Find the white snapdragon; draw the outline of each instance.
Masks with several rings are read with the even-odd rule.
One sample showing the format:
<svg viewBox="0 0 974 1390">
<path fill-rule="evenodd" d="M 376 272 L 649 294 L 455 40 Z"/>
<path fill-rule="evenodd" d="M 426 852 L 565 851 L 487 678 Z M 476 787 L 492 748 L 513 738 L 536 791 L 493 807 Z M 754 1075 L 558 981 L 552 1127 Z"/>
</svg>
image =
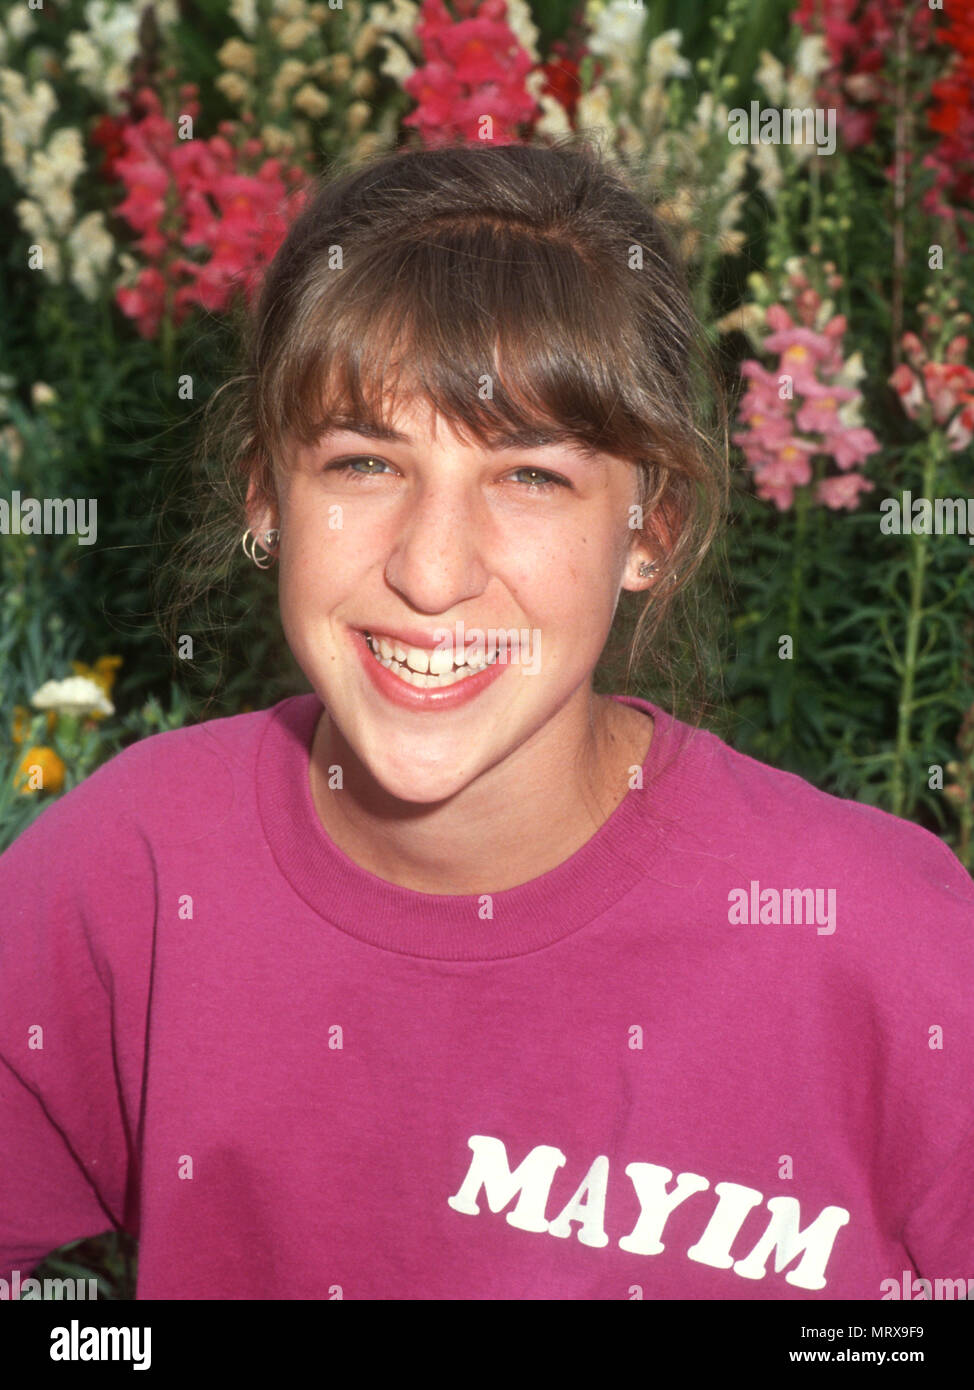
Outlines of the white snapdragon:
<svg viewBox="0 0 974 1390">
<path fill-rule="evenodd" d="M 89 0 L 84 9 L 87 31 L 69 34 L 64 68 L 76 74 L 79 84 L 112 108 L 119 92 L 128 85 L 130 65 L 139 48 L 138 32 L 145 11 L 151 3 L 158 28 L 163 31 L 175 24 L 179 17 L 176 0 L 135 0 L 134 4 L 126 0 Z"/>
<path fill-rule="evenodd" d="M 74 200 L 71 194 L 71 187 L 85 167 L 84 152 L 80 133 L 76 127 L 62 127 L 53 133 L 46 147 L 34 152 L 23 180 L 25 191 L 42 206 L 55 233 L 61 237 L 67 233 L 74 218 Z"/>
<path fill-rule="evenodd" d="M 25 5 L 15 6 L 9 10 L 6 21 L 6 29 L 11 39 L 17 42 L 21 41 L 33 33 L 36 27 L 35 13 Z"/>
<path fill-rule="evenodd" d="M 381 0 L 370 7 L 369 18 L 380 30 L 404 40 L 413 40 L 419 15 L 419 6 L 411 0 Z"/>
<path fill-rule="evenodd" d="M 102 99 L 111 99 L 127 82 L 127 70 L 138 49 L 138 30 L 141 17 L 137 6 L 127 3 L 109 4 L 107 0 L 90 0 L 83 9 L 88 30 L 68 35 L 65 68 L 75 74 L 81 86 Z"/>
<path fill-rule="evenodd" d="M 628 91 L 634 86 L 634 62 L 646 16 L 644 6 L 632 6 L 629 0 L 607 0 L 606 4 L 598 0 L 590 0 L 584 15 L 591 29 L 587 47 L 591 53 L 606 60 L 606 79 Z"/>
<path fill-rule="evenodd" d="M 114 241 L 105 223 L 104 213 L 100 210 L 88 213 L 74 226 L 67 240 L 71 261 L 70 279 L 87 300 L 94 302 L 103 292 L 104 278 L 108 271 L 114 250 Z"/>
<path fill-rule="evenodd" d="M 555 137 L 569 133 L 572 127 L 567 112 L 561 102 L 549 93 L 541 92 L 546 80 L 546 74 L 539 68 L 534 68 L 525 79 L 525 88 L 541 109 L 541 114 L 536 123 L 536 130 L 538 134 Z"/>
<path fill-rule="evenodd" d="M 785 104 L 785 72 L 784 65 L 767 50 L 762 50 L 755 73 L 755 79 L 765 92 L 772 104 L 779 107 Z"/>
<path fill-rule="evenodd" d="M 828 57 L 824 37 L 820 35 L 807 35 L 800 40 L 796 49 L 793 68 L 786 75 L 785 105 L 795 108 L 804 109 L 815 106 L 817 90 L 821 74 L 828 66 Z"/>
<path fill-rule="evenodd" d="M 750 147 L 750 157 L 757 171 L 759 187 L 770 203 L 774 204 L 784 183 L 784 176 L 777 146 L 758 144 Z"/>
<path fill-rule="evenodd" d="M 646 81 L 651 84 L 664 82 L 671 77 L 685 77 L 691 74 L 691 64 L 679 53 L 683 35 L 679 29 L 672 29 L 661 34 L 650 44 L 647 56 Z"/>
<path fill-rule="evenodd" d="M 532 13 L 527 0 L 506 0 L 507 22 L 518 41 L 535 63 L 539 61 L 539 53 L 537 47 L 539 32 L 533 21 Z"/>
<path fill-rule="evenodd" d="M 231 16 L 242 32 L 250 39 L 256 35 L 258 18 L 257 17 L 256 0 L 230 0 L 228 8 Z"/>
<path fill-rule="evenodd" d="M 576 107 L 576 120 L 579 130 L 604 130 L 610 134 L 615 133 L 610 111 L 610 93 L 605 83 L 598 83 L 588 91 L 581 95 Z"/>
<path fill-rule="evenodd" d="M 380 34 L 378 45 L 384 55 L 380 64 L 379 71 L 401 85 L 417 70 L 413 55 L 418 55 L 419 50 L 415 36 L 415 29 L 419 16 L 419 6 L 411 0 L 381 0 L 369 9 L 370 22 Z"/>
<path fill-rule="evenodd" d="M 384 56 L 379 68 L 381 73 L 390 77 L 400 85 L 415 71 L 416 65 L 403 47 L 392 38 L 384 36 L 380 41 L 380 46 L 384 51 Z"/>
<path fill-rule="evenodd" d="M 10 69 L 0 69 L 0 147 L 4 163 L 18 182 L 23 183 L 28 168 L 30 152 L 40 144 L 47 121 L 58 105 L 53 87 L 47 81 L 38 81 L 29 90 L 24 76 Z"/>
</svg>

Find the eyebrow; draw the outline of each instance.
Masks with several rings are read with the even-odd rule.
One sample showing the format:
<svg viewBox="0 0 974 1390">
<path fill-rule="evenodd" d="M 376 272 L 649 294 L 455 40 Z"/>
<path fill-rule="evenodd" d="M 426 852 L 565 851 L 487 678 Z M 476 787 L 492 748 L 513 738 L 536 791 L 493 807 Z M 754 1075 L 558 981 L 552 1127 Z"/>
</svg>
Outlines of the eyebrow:
<svg viewBox="0 0 974 1390">
<path fill-rule="evenodd" d="M 554 431 L 530 428 L 519 430 L 511 429 L 504 432 L 494 447 L 500 451 L 511 451 L 527 449 L 538 449 L 560 444 L 571 448 L 586 458 L 595 458 L 600 451 L 566 430 Z M 358 434 L 366 438 L 409 445 L 414 443 L 411 437 L 379 422 L 345 417 L 337 417 L 321 428 L 321 436 L 341 431 Z"/>
</svg>

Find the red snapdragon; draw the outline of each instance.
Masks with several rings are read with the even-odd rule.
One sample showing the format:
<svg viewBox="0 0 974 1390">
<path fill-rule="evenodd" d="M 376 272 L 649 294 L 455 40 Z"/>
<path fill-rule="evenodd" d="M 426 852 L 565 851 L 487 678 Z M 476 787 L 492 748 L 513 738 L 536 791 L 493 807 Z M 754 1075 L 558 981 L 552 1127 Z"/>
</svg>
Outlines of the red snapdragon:
<svg viewBox="0 0 974 1390">
<path fill-rule="evenodd" d="M 525 88 L 525 79 L 534 63 L 507 23 L 505 0 L 486 0 L 458 5 L 462 18 L 455 19 L 442 0 L 423 0 L 415 32 L 423 47 L 425 62 L 404 81 L 405 91 L 417 101 L 417 107 L 402 123 L 417 128 L 426 146 L 445 144 L 459 137 L 471 141 L 483 138 L 483 118 L 488 115 L 492 120 L 491 143 L 510 144 L 518 139 L 517 126 L 535 118 L 538 105 Z"/>
<path fill-rule="evenodd" d="M 933 14 L 926 3 L 919 5 L 912 0 L 817 0 L 801 0 L 791 18 L 806 34 L 823 32 L 830 65 L 821 76 L 817 100 L 825 106 L 835 108 L 846 148 L 855 148 L 871 141 L 881 106 L 890 104 L 894 79 L 887 67 L 888 55 L 893 51 L 895 36 L 905 9 L 909 9 L 908 34 L 911 54 L 926 50 L 933 36 Z"/>
<path fill-rule="evenodd" d="M 969 342 L 966 336 L 957 334 L 947 345 L 940 360 L 929 360 L 926 349 L 914 333 L 906 333 L 901 341 L 907 361 L 897 366 L 889 379 L 907 416 L 917 420 L 927 428 L 943 428 L 950 451 L 957 452 L 967 447 L 974 438 L 974 369 L 965 362 Z"/>
<path fill-rule="evenodd" d="M 139 235 L 135 245 L 146 263 L 133 286 L 117 290 L 116 301 L 146 339 L 157 335 L 169 294 L 173 323 L 179 324 L 196 305 L 214 313 L 223 310 L 238 290 L 251 300 L 290 223 L 306 201 L 303 170 L 284 167 L 280 159 L 263 157 L 261 142 L 252 138 L 235 147 L 227 137 L 236 127 L 227 122 L 212 139 L 179 140 L 154 91 L 145 88 L 137 94 L 136 106 L 146 114 L 122 127 L 123 154 L 113 156 L 113 174 L 125 184 L 128 194 L 115 210 Z M 181 92 L 184 113 L 195 117 L 198 111 L 194 86 Z M 194 260 L 182 253 L 189 247 L 208 253 L 205 259 Z"/>
<path fill-rule="evenodd" d="M 924 196 L 924 206 L 935 215 L 974 221 L 974 98 L 974 11 L 958 5 L 947 26 L 939 30 L 938 39 L 951 50 L 951 61 L 943 77 L 933 84 L 931 92 L 934 102 L 929 114 L 929 127 L 940 137 L 936 148 L 925 156 L 922 163 L 934 173 L 934 185 Z"/>
</svg>

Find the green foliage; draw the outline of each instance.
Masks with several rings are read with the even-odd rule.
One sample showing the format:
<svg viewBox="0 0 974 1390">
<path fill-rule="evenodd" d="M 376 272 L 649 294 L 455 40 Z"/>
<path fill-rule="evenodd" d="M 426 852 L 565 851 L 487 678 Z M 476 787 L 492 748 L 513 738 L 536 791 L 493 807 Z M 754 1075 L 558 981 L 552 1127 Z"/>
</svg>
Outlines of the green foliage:
<svg viewBox="0 0 974 1390">
<path fill-rule="evenodd" d="M 99 1300 L 130 1301 L 135 1299 L 137 1266 L 137 1242 L 124 1231 L 111 1231 L 99 1236 L 70 1243 L 49 1255 L 32 1273 L 31 1277 L 41 1281 L 45 1279 L 60 1280 L 70 1279 L 81 1282 L 93 1279 L 97 1281 L 96 1293 Z M 59 1292 L 56 1286 L 52 1286 L 52 1291 Z"/>
<path fill-rule="evenodd" d="M 748 296 L 749 273 L 760 273 L 772 289 L 793 254 L 833 261 L 844 279 L 836 301 L 865 364 L 866 421 L 882 437 L 883 451 L 868 464 L 876 489 L 856 513 L 832 512 L 803 496 L 784 514 L 756 499 L 744 474 L 738 478 L 724 553 L 729 584 L 716 575 L 701 602 L 718 700 L 705 721 L 739 749 L 829 790 L 910 817 L 942 836 L 971 868 L 974 854 L 974 566 L 966 536 L 885 536 L 879 529 L 878 502 L 905 489 L 927 496 L 967 496 L 971 453 L 948 454 L 937 432 L 924 436 L 907 421 L 887 384 L 898 332 L 910 327 L 931 275 L 920 250 L 899 267 L 898 301 L 891 291 L 895 210 L 888 176 L 893 118 L 885 113 L 874 146 L 792 169 L 773 203 L 747 175 L 742 254 L 723 254 L 716 232 L 723 191 L 708 204 L 692 278 L 695 297 L 733 392 L 752 343 L 718 330 L 717 320 Z M 280 632 L 273 576 L 258 572 L 238 548 L 224 565 L 224 578 L 191 624 L 193 660 L 171 661 L 152 613 L 152 579 L 170 545 L 194 524 L 196 501 L 189 463 L 202 405 L 224 380 L 234 356 L 233 318 L 199 313 L 157 342 L 141 339 L 107 293 L 94 301 L 23 266 L 26 237 L 15 210 L 23 191 L 0 164 L 0 369 L 8 382 L 0 397 L 0 495 L 97 499 L 98 544 L 85 548 L 72 536 L 8 536 L 0 539 L 0 852 L 48 805 L 133 741 L 205 718 L 265 707 L 307 685 Z M 753 75 L 763 49 L 784 57 L 792 6 L 778 0 L 648 0 L 643 42 L 676 28 L 694 72 L 668 110 L 680 136 L 700 94 L 720 75 L 720 98 L 734 104 L 760 94 Z M 222 0 L 190 0 L 174 35 L 181 79 L 198 83 L 208 136 L 236 110 L 216 86 L 219 47 L 237 31 Z M 101 1298 L 132 1298 L 136 1251 L 130 1236 L 113 1233 L 63 1248 L 35 1272 L 38 1277 L 98 1277 Z M 60 715 L 53 724 L 29 703 L 40 686 L 112 655 L 122 659 L 110 692 L 116 713 L 98 719 Z M 64 791 L 18 791 L 14 773 L 31 747 L 49 747 L 64 766 Z M 582 13 L 577 0 L 532 0 L 542 56 Z M 121 189 L 88 171 L 83 210 L 103 209 L 120 249 L 134 251 L 134 234 L 112 213 Z M 58 120 L 88 130 L 102 107 L 78 82 L 58 84 Z M 729 151 L 716 136 L 695 149 L 696 178 L 706 193 L 715 190 Z M 53 45 L 86 25 L 82 0 L 54 7 L 46 40 Z M 937 239 L 915 195 L 900 227 L 911 249 Z M 971 263 L 954 243 L 948 249 L 959 297 L 974 303 Z M 376 87 L 376 116 L 406 110 L 406 98 L 387 77 Z M 157 77 L 158 44 L 147 31 L 139 71 Z M 661 196 L 679 192 L 683 171 L 674 158 L 663 171 Z M 324 128 L 320 148 L 332 154 L 346 137 L 337 122 Z M 193 400 L 177 399 L 174 368 L 193 381 Z M 597 689 L 619 688 L 618 667 L 600 669 Z M 54 388 L 53 401 L 31 396 L 37 382 Z M 28 71 L 38 77 L 44 56 L 31 52 Z M 667 704 L 665 691 L 635 690 Z M 930 773 L 942 767 L 947 791 Z"/>
</svg>

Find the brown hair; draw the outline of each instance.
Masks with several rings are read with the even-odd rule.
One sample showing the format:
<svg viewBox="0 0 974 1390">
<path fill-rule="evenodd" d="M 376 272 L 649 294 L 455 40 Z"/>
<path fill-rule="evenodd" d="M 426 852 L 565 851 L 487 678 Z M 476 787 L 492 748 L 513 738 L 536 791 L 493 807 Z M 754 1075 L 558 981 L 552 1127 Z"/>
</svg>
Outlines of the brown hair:
<svg viewBox="0 0 974 1390">
<path fill-rule="evenodd" d="M 693 311 L 684 272 L 658 220 L 612 160 L 584 137 L 569 135 L 550 145 L 455 145 L 394 151 L 318 180 L 268 269 L 255 310 L 243 323 L 244 366 L 209 400 L 197 463 L 216 457 L 217 477 L 205 484 L 203 520 L 173 554 L 174 594 L 162 615 L 171 650 L 181 615 L 213 586 L 214 572 L 240 557 L 247 487 L 252 480 L 259 500 L 272 501 L 290 439 L 309 443 L 334 420 L 346 417 L 388 423 L 402 392 L 419 393 L 465 438 L 487 445 L 564 437 L 634 461 L 641 478 L 639 497 L 657 563 L 656 580 L 645 593 L 623 593 L 601 667 L 618 658 L 620 637 L 627 626 L 625 687 L 648 654 L 646 691 L 663 675 L 672 678 L 689 663 L 699 693 L 702 650 L 690 585 L 719 530 L 728 494 L 726 424 L 720 388 Z M 699 414 L 707 395 L 723 426 L 723 448 L 717 449 Z M 163 574 L 158 592 L 173 591 L 172 578 Z M 493 393 L 477 389 L 486 374 Z"/>
</svg>

